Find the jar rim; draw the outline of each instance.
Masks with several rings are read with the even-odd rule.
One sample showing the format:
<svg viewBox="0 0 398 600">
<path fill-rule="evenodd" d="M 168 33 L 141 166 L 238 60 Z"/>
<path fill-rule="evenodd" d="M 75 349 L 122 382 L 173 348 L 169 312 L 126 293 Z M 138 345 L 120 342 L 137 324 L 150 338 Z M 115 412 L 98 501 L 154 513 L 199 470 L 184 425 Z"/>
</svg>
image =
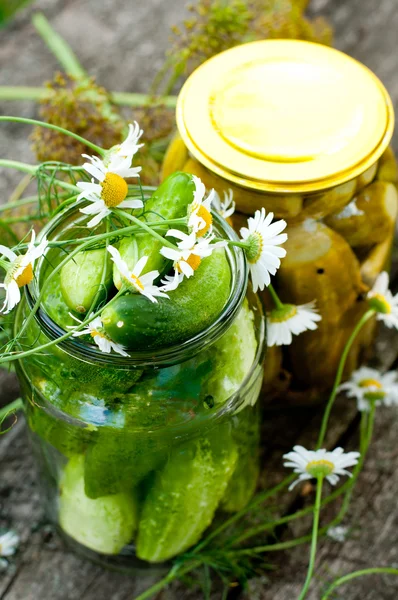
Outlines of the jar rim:
<svg viewBox="0 0 398 600">
<path fill-rule="evenodd" d="M 243 249 L 235 246 L 231 247 L 227 246 L 226 250 L 231 269 L 232 278 L 230 295 L 225 305 L 215 321 L 205 328 L 184 342 L 158 349 L 133 351 L 128 351 L 129 357 L 124 357 L 115 353 L 103 353 L 96 345 L 84 343 L 80 338 L 71 336 L 57 345 L 72 356 L 86 362 L 97 365 L 113 366 L 122 369 L 140 369 L 148 367 L 158 367 L 169 366 L 181 361 L 187 353 L 191 358 L 206 345 L 215 342 L 228 328 L 242 304 L 246 294 L 248 282 L 248 268 Z M 38 236 L 38 242 L 45 236 L 49 239 L 63 223 L 75 213 L 81 219 L 85 218 L 78 210 L 88 203 L 82 200 L 72 206 L 63 210 L 47 223 Z M 52 341 L 67 332 L 51 318 L 41 305 L 34 317 L 39 326 Z M 39 291 L 40 273 L 44 263 L 45 257 L 41 257 L 38 262 L 37 276 L 29 286 L 25 286 L 25 297 L 28 305 L 31 309 L 38 299 Z M 239 241 L 239 237 L 229 224 L 217 213 L 212 214 L 215 225 L 215 230 L 232 240 Z M 65 230 L 60 229 L 59 235 Z M 79 224 L 79 218 L 74 223 Z"/>
</svg>

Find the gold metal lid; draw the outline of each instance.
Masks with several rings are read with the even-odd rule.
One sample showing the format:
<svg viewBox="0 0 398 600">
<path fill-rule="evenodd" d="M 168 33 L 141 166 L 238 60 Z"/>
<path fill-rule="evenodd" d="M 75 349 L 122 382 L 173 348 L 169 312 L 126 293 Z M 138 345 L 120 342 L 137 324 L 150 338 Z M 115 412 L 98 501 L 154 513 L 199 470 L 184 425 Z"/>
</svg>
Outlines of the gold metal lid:
<svg viewBox="0 0 398 600">
<path fill-rule="evenodd" d="M 326 189 L 345 182 L 362 173 L 376 161 L 387 147 L 393 133 L 394 117 L 392 102 L 382 83 L 368 68 L 340 51 L 314 43 L 292 40 L 267 40 L 245 44 L 226 51 L 205 62 L 189 78 L 183 87 L 177 103 L 177 124 L 181 135 L 191 154 L 212 171 L 226 179 L 251 189 L 282 193 L 300 193 Z"/>
</svg>

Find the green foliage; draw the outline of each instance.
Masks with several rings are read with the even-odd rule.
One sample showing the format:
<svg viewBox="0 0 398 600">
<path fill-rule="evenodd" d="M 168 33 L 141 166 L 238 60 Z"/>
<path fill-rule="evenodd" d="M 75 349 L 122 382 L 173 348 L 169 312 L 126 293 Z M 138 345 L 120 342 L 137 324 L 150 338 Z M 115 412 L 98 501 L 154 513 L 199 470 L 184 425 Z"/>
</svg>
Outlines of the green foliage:
<svg viewBox="0 0 398 600">
<path fill-rule="evenodd" d="M 28 4 L 32 2 L 32 0 L 0 0 L 0 27 L 4 25 L 8 21 L 21 9 Z"/>
</svg>

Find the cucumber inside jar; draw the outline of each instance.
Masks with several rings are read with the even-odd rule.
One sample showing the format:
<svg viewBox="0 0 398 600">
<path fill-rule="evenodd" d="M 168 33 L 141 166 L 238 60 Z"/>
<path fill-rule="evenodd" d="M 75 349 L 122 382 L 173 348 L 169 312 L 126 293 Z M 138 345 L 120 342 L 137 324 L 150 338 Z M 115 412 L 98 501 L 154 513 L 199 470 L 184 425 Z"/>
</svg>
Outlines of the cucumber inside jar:
<svg viewBox="0 0 398 600">
<path fill-rule="evenodd" d="M 257 468 L 249 469 L 248 459 L 257 453 L 246 450 L 245 443 L 257 441 L 256 429 L 247 427 L 248 436 L 236 435 L 239 428 L 254 411 L 249 406 L 231 418 L 226 417 L 211 426 L 211 417 L 241 386 L 254 363 L 257 347 L 253 313 L 245 301 L 230 327 L 216 342 L 171 366 L 140 369 L 100 365 L 77 358 L 63 348 L 53 347 L 44 364 L 30 364 L 32 380 L 45 400 L 71 419 L 67 427 L 60 426 L 36 405 L 31 415 L 32 429 L 50 446 L 63 456 L 59 493 L 59 524 L 68 535 L 90 548 L 104 554 L 119 553 L 124 546 L 135 543 L 138 558 L 152 562 L 167 560 L 194 544 L 210 524 L 217 509 L 234 510 L 246 503 L 254 491 Z M 154 302 L 130 289 L 101 311 L 104 336 L 136 355 L 145 351 L 181 345 L 217 320 L 231 294 L 232 275 L 228 254 L 223 248 L 217 248 L 198 265 L 193 276 L 184 279 L 176 289 Z M 54 248 L 43 279 L 51 275 L 44 301 L 44 310 L 61 329 L 76 326 L 80 308 L 95 310 L 93 289 L 100 285 L 110 301 L 116 293 L 119 281 L 117 270 L 113 268 L 113 282 L 109 276 L 106 248 L 77 255 L 76 261 L 52 276 L 52 270 L 66 256 Z M 175 174 L 153 197 L 149 212 L 170 220 L 186 213 L 193 189 L 191 175 Z M 114 241 L 128 263 L 148 254 L 150 267 L 159 269 L 159 278 L 172 271 L 170 262 L 159 256 L 159 242 L 147 234 Z M 97 349 L 88 334 L 76 340 L 79 344 Z M 31 327 L 29 344 L 46 335 Z M 90 282 L 90 294 L 85 294 L 83 279 Z"/>
</svg>

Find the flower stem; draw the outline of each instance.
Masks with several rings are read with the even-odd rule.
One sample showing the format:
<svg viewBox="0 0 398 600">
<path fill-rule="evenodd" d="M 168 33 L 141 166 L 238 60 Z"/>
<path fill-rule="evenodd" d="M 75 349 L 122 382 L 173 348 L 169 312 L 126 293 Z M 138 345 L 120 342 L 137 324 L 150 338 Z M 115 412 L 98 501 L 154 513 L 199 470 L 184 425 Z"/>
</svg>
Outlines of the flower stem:
<svg viewBox="0 0 398 600">
<path fill-rule="evenodd" d="M 320 508 L 322 491 L 323 483 L 323 476 L 319 476 L 317 480 L 316 498 L 314 506 L 314 512 L 313 523 L 312 536 L 309 565 L 305 582 L 299 597 L 298 600 L 303 600 L 306 596 L 311 582 L 314 569 L 316 554 L 319 523 Z"/>
<path fill-rule="evenodd" d="M 375 574 L 387 574 L 398 575 L 398 569 L 394 568 L 384 567 L 374 567 L 376 568 L 371 568 L 355 571 L 339 578 L 332 583 L 329 587 L 326 592 L 322 597 L 321 600 L 326 600 L 330 597 L 332 592 L 338 587 L 356 578 L 363 576 Z"/>
<path fill-rule="evenodd" d="M 156 232 L 148 225 L 142 221 L 126 212 L 117 208 L 114 212 L 120 216 L 129 220 L 133 222 L 140 227 L 146 231 L 159 241 L 164 245 L 176 250 L 177 248 L 176 246 L 167 240 L 162 236 Z"/>
<path fill-rule="evenodd" d="M 279 298 L 272 284 L 269 284 L 268 289 L 272 298 L 277 309 L 282 309 L 284 305 Z"/>
<path fill-rule="evenodd" d="M 53 124 L 33 119 L 20 117 L 10 116 L 0 116 L 0 121 L 8 122 L 12 122 L 23 123 L 42 127 L 50 129 L 62 133 L 75 139 L 82 143 L 86 146 L 90 148 L 100 155 L 103 156 L 105 152 L 102 148 L 80 136 L 66 129 Z"/>
<path fill-rule="evenodd" d="M 146 600 L 161 590 L 178 577 L 180 577 L 196 568 L 201 564 L 199 560 L 190 563 L 183 568 L 179 565 L 175 565 L 169 572 L 166 576 L 145 591 L 141 594 L 135 597 L 134 600 Z"/>
<path fill-rule="evenodd" d="M 0 159 L 0 167 L 11 168 L 22 172 L 29 173 L 32 177 L 36 176 L 40 166 L 32 165 L 18 161 L 11 160 L 5 159 Z M 79 189 L 74 185 L 66 182 L 55 178 L 48 175 L 46 178 L 51 180 L 52 183 L 66 190 L 75 192 Z M 8 206 L 4 205 L 4 209 Z M 2 118 L 0 116 L 0 121 Z"/>
<path fill-rule="evenodd" d="M 31 348 L 30 350 L 20 352 L 14 355 L 7 357 L 0 357 L 0 364 L 4 362 L 9 362 L 13 360 L 18 360 L 22 359 L 58 344 L 63 341 L 74 335 L 72 334 L 81 330 L 90 322 L 95 318 L 101 314 L 105 307 L 110 306 L 121 294 L 125 293 L 125 289 L 123 287 L 106 305 L 101 307 L 99 310 L 87 317 L 77 326 L 70 331 L 61 336 L 42 345 L 35 348 Z"/>
<path fill-rule="evenodd" d="M 115 104 L 122 106 L 139 107 L 151 104 L 156 100 L 156 103 L 164 105 L 168 108 L 175 108 L 177 103 L 177 96 L 172 95 L 156 97 L 150 95 L 137 93 L 119 92 L 115 91 L 110 93 L 111 101 Z M 55 93 L 53 90 L 39 87 L 19 86 L 0 86 L 0 100 L 33 100 L 38 101 L 48 97 Z M 84 100 L 84 93 L 82 97 Z"/>
<path fill-rule="evenodd" d="M 348 340 L 345 346 L 339 362 L 338 368 L 333 386 L 323 417 L 320 431 L 316 447 L 316 450 L 320 448 L 324 442 L 329 417 L 337 394 L 338 388 L 341 382 L 347 358 L 352 345 L 358 334 L 367 321 L 375 314 L 375 310 L 371 309 L 364 314 L 355 327 Z"/>
<path fill-rule="evenodd" d="M 40 35 L 48 47 L 68 74 L 77 78 L 87 78 L 88 75 L 80 64 L 76 56 L 69 45 L 66 42 L 52 27 L 46 17 L 41 13 L 34 13 L 32 20 L 33 24 Z"/>
<path fill-rule="evenodd" d="M 22 410 L 24 407 L 23 402 L 21 398 L 17 398 L 17 399 L 8 404 L 0 409 L 0 425 L 8 415 L 15 411 Z"/>
</svg>

